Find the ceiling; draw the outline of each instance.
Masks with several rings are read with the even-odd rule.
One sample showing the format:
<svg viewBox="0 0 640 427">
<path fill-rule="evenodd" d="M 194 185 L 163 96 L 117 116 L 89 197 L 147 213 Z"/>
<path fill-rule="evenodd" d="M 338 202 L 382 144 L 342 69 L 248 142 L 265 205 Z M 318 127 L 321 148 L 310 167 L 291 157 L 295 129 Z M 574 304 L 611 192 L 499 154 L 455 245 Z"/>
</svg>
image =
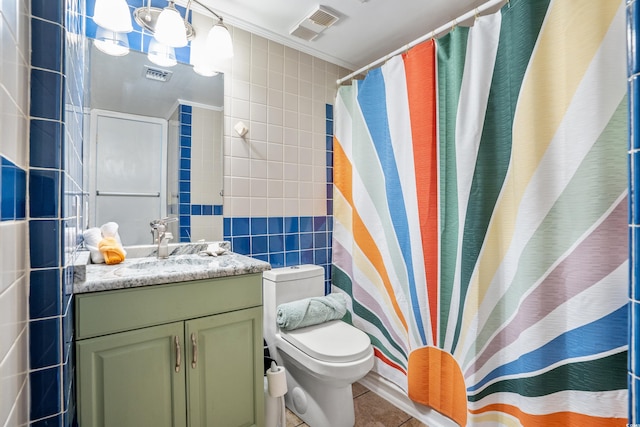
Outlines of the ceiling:
<svg viewBox="0 0 640 427">
<path fill-rule="evenodd" d="M 468 12 L 473 11 L 488 0 L 199 0 L 221 15 L 226 23 L 291 47 L 354 71 L 396 50 L 444 25 Z M 339 17 L 338 21 L 324 31 L 312 41 L 306 41 L 290 35 L 290 31 L 321 5 L 327 7 Z"/>
</svg>

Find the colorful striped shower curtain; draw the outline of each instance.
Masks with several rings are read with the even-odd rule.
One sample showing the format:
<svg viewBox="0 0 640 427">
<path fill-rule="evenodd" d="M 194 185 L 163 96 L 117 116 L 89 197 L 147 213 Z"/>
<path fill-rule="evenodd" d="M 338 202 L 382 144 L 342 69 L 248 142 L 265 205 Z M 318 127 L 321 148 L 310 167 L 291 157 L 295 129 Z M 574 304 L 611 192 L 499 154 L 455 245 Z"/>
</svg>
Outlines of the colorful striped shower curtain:
<svg viewBox="0 0 640 427">
<path fill-rule="evenodd" d="M 440 411 L 461 425 L 550 426 L 621 426 L 627 422 L 627 344 L 628 232 L 627 219 L 625 25 L 623 1 L 604 0 L 512 0 L 500 12 L 479 18 L 471 28 L 460 27 L 439 39 L 422 44 L 370 71 L 364 80 L 340 88 L 335 105 L 334 172 L 333 285 L 350 296 L 351 322 L 370 335 L 377 356 L 374 371 L 403 388 L 411 399 Z"/>
</svg>

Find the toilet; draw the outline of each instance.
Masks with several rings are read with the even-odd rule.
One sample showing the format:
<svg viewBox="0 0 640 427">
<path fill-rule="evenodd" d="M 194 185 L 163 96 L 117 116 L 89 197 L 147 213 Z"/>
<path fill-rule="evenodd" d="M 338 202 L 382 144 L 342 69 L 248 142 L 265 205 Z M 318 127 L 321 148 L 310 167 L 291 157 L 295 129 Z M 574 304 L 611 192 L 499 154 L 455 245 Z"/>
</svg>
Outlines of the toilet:
<svg viewBox="0 0 640 427">
<path fill-rule="evenodd" d="M 324 268 L 313 265 L 301 265 L 301 266 L 278 268 L 263 272 L 264 322 L 264 336 L 271 356 L 277 363 L 285 368 L 288 392 L 285 396 L 286 406 L 311 427 L 353 427 L 355 422 L 352 392 L 352 384 L 366 375 L 373 366 L 374 360 L 373 348 L 367 334 L 360 330 L 340 320 L 332 321 L 289 331 L 280 330 L 276 322 L 276 308 L 280 304 L 315 296 L 324 296 Z"/>
</svg>

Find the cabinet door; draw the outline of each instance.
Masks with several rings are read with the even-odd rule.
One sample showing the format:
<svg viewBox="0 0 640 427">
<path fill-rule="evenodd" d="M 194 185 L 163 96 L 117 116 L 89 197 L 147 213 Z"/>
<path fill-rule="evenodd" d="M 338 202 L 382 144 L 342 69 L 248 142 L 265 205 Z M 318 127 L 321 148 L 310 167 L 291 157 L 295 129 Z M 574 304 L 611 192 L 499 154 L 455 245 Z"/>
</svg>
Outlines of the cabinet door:
<svg viewBox="0 0 640 427">
<path fill-rule="evenodd" d="M 189 341 L 187 353 L 188 361 L 188 375 L 189 427 L 235 427 L 264 426 L 262 323 L 262 307 L 256 307 L 188 321 L 185 328 L 186 334 L 185 339 Z"/>
<path fill-rule="evenodd" d="M 186 419 L 184 347 L 184 322 L 168 324 L 78 341 L 77 348 L 78 392 L 80 425 L 85 427 L 186 427 Z"/>
</svg>

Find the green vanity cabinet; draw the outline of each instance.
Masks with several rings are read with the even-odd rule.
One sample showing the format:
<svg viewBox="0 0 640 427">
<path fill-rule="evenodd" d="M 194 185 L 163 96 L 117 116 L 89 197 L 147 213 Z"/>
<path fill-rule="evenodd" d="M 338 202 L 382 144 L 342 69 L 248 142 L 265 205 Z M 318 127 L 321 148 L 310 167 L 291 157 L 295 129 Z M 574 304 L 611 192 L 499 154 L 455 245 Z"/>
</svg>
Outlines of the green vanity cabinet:
<svg viewBox="0 0 640 427">
<path fill-rule="evenodd" d="M 261 273 L 229 277 L 80 294 L 76 295 L 76 350 L 79 426 L 84 427 L 233 427 L 237 426 L 260 427 L 264 425 Z"/>
</svg>

